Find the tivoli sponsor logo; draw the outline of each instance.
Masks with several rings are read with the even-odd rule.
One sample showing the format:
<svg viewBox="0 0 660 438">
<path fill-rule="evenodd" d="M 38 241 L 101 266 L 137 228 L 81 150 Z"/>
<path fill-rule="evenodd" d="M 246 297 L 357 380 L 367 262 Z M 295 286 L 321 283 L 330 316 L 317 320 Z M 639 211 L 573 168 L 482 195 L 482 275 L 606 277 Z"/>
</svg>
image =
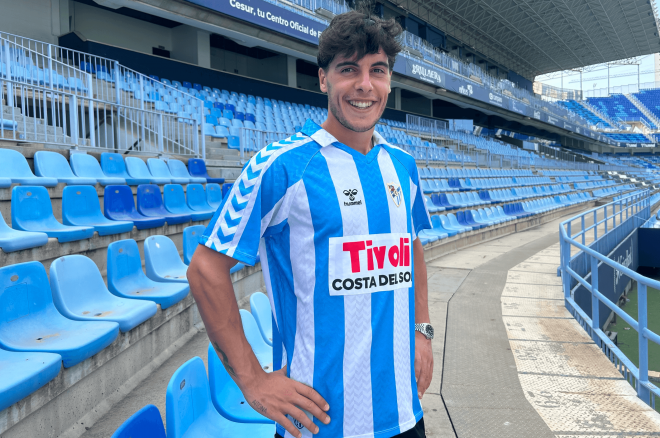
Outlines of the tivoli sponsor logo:
<svg viewBox="0 0 660 438">
<path fill-rule="evenodd" d="M 391 233 L 389 234 L 365 235 L 330 238 L 329 245 L 329 287 L 330 295 L 354 295 L 412 287 L 411 248 L 411 235 L 407 233 Z"/>
</svg>

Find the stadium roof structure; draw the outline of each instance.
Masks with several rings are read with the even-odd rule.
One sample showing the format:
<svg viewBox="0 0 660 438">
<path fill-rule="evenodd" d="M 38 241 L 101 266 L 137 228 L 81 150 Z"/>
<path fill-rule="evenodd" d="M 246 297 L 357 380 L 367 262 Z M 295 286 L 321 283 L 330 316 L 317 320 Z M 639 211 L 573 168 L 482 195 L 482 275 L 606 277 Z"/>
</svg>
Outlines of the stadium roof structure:
<svg viewBox="0 0 660 438">
<path fill-rule="evenodd" d="M 473 49 L 478 53 L 528 78 L 547 73 L 659 52 L 660 44 L 655 10 L 651 0 L 389 0 L 394 4 L 435 26 Z"/>
</svg>

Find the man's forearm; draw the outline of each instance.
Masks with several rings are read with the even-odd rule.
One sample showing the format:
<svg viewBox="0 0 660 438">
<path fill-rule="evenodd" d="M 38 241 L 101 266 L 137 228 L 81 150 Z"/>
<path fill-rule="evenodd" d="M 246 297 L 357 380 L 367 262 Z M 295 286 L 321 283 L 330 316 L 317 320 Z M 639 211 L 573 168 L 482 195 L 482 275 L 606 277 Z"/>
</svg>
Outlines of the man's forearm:
<svg viewBox="0 0 660 438">
<path fill-rule="evenodd" d="M 414 258 L 415 278 L 415 323 L 430 323 L 429 309 L 428 304 L 428 293 L 427 270 L 424 258 L 424 251 L 421 242 L 418 237 L 413 243 Z"/>
</svg>

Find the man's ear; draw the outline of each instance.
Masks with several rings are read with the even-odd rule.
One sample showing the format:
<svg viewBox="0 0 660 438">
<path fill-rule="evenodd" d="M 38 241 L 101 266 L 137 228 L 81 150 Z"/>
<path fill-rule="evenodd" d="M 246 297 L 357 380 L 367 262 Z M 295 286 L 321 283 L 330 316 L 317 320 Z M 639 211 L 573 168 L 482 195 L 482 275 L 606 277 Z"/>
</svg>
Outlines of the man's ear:
<svg viewBox="0 0 660 438">
<path fill-rule="evenodd" d="M 327 86 L 326 82 L 327 78 L 326 72 L 321 68 L 319 68 L 318 73 L 320 89 L 322 92 L 327 93 Z"/>
</svg>

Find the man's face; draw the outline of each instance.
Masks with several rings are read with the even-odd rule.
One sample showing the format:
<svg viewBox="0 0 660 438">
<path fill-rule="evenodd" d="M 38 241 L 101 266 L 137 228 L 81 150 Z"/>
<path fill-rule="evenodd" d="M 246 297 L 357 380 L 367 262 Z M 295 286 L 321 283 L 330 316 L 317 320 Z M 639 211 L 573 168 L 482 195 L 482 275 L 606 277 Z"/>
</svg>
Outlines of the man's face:
<svg viewBox="0 0 660 438">
<path fill-rule="evenodd" d="M 333 116 L 347 129 L 357 132 L 364 132 L 373 128 L 381 116 L 385 109 L 390 88 L 391 73 L 389 71 L 387 55 L 380 49 L 378 53 L 366 55 L 358 61 L 354 55 L 351 59 L 341 56 L 337 56 L 328 67 L 326 71 L 319 69 L 320 89 L 328 94 L 329 109 Z"/>
</svg>

